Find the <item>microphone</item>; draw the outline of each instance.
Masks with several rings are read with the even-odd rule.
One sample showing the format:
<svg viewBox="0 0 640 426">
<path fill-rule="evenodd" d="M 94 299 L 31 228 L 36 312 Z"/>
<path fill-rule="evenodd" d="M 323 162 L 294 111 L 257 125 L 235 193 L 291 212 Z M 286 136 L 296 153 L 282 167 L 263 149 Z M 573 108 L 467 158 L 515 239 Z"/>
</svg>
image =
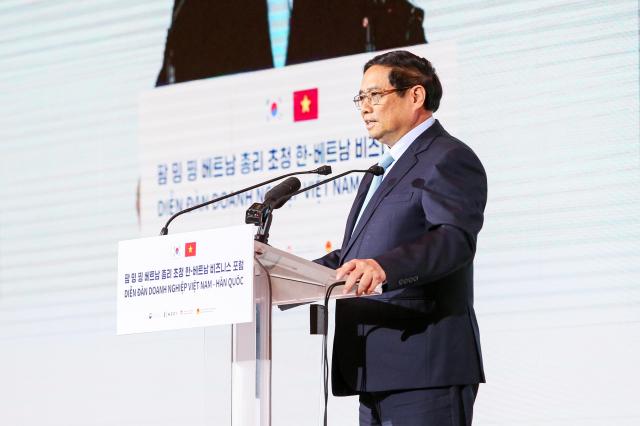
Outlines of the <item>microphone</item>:
<svg viewBox="0 0 640 426">
<path fill-rule="evenodd" d="M 301 183 L 299 179 L 294 177 L 290 177 L 273 188 L 265 194 L 264 204 L 270 205 L 272 209 L 277 209 L 286 203 L 293 193 L 299 190 L 301 186 Z"/>
<path fill-rule="evenodd" d="M 344 172 L 331 178 L 316 183 L 300 190 L 299 180 L 298 186 L 290 192 L 286 192 L 283 186 L 282 194 L 272 194 L 278 197 L 270 196 L 270 193 L 275 191 L 276 187 L 274 188 L 265 195 L 265 201 L 262 203 L 255 203 L 246 211 L 245 218 L 245 223 L 250 224 L 254 224 L 260 227 L 268 226 L 267 222 L 270 217 L 271 212 L 275 209 L 282 207 L 291 197 L 312 189 L 316 187 L 337 179 L 351 173 L 359 172 L 364 173 L 370 173 L 376 176 L 384 175 L 384 168 L 376 164 L 365 170 L 356 169 Z M 278 185 L 283 185 L 286 181 Z"/>
<path fill-rule="evenodd" d="M 267 220 L 272 211 L 281 207 L 284 205 L 294 192 L 298 191 L 301 186 L 301 183 L 299 179 L 294 177 L 290 177 L 276 186 L 266 193 L 263 203 L 255 202 L 247 210 L 245 214 L 245 223 L 250 224 L 254 224 L 257 226 L 263 226 Z"/>
<path fill-rule="evenodd" d="M 325 165 L 310 171 L 294 172 L 279 176 L 251 186 L 225 195 L 196 205 L 182 210 L 171 216 L 165 224 L 160 233 L 161 236 L 168 234 L 168 228 L 170 223 L 177 217 L 183 214 L 223 200 L 242 193 L 247 192 L 256 188 L 294 175 L 311 174 L 328 175 L 332 173 L 331 166 Z M 287 194 L 283 192 L 275 194 L 279 198 Z M 300 181 L 295 179 L 298 183 L 298 187 L 290 192 L 294 192 L 298 190 L 300 186 Z M 282 206 L 288 199 L 287 197 L 278 208 Z M 267 195 L 273 191 L 278 185 L 268 192 Z"/>
<path fill-rule="evenodd" d="M 344 172 L 333 177 L 324 180 L 317 183 L 296 191 L 290 194 L 282 201 L 278 200 L 273 204 L 279 204 L 281 202 L 281 206 L 292 197 L 301 193 L 305 192 L 314 188 L 325 184 L 332 181 L 349 174 L 358 172 L 363 173 L 369 173 L 375 176 L 379 176 L 384 175 L 385 169 L 377 164 L 372 166 L 365 170 L 356 169 Z"/>
<path fill-rule="evenodd" d="M 384 174 L 384 168 L 376 164 L 365 170 L 358 170 L 360 169 L 351 170 L 309 186 L 300 190 L 300 182 L 296 178 L 297 185 L 290 183 L 285 186 L 286 181 L 273 188 L 271 196 L 265 195 L 265 203 L 255 203 L 246 211 L 245 218 L 245 223 L 250 224 L 254 224 L 259 227 L 257 234 L 256 232 L 255 240 L 262 242 L 266 244 L 268 241 L 270 228 L 272 220 L 272 211 L 276 208 L 280 208 L 293 196 L 309 190 L 351 173 L 357 172 L 370 173 L 378 176 Z"/>
</svg>

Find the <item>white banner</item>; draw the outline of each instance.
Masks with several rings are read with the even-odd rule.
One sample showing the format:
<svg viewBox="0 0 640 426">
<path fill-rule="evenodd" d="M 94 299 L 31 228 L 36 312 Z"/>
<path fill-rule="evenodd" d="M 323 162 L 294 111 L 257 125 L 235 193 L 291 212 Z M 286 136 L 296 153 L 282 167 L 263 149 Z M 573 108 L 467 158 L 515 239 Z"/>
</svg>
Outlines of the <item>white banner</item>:
<svg viewBox="0 0 640 426">
<path fill-rule="evenodd" d="M 124 241 L 119 242 L 118 256 L 117 333 L 123 334 L 247 322 L 253 321 L 253 237 L 255 227 L 247 225 Z"/>
</svg>

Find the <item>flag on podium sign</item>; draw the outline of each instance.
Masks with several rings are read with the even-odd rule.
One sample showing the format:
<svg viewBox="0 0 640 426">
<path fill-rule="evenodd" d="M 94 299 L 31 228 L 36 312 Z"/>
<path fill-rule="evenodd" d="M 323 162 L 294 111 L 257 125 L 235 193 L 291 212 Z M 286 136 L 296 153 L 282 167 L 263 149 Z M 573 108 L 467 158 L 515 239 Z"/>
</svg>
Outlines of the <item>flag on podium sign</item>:
<svg viewBox="0 0 640 426">
<path fill-rule="evenodd" d="M 318 88 L 309 89 L 293 92 L 293 106 L 294 122 L 317 119 L 319 110 L 318 99 Z"/>
<path fill-rule="evenodd" d="M 189 242 L 185 244 L 185 257 L 189 257 L 197 255 L 196 254 L 196 242 Z"/>
</svg>

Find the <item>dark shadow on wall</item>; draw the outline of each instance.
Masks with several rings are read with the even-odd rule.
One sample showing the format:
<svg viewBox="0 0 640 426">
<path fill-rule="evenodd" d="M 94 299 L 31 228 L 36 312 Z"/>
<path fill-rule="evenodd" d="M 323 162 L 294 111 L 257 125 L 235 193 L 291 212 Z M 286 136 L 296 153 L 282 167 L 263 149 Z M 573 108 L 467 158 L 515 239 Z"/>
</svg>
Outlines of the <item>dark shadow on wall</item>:
<svg viewBox="0 0 640 426">
<path fill-rule="evenodd" d="M 205 0 L 175 0 L 171 25 L 168 31 L 162 67 L 156 81 L 156 86 L 171 84 L 241 72 L 273 68 L 273 63 L 269 30 L 267 1 L 251 0 L 217 1 Z M 423 27 L 424 11 L 405 0 L 294 0 L 290 14 L 288 46 L 286 64 L 288 65 L 360 53 L 426 43 Z"/>
</svg>

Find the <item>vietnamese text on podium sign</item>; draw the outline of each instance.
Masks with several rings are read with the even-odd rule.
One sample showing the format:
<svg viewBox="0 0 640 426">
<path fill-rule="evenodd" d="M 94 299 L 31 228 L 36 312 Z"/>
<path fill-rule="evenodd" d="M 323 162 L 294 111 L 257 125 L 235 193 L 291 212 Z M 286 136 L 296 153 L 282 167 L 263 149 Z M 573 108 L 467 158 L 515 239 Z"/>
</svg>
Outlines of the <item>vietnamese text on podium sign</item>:
<svg viewBox="0 0 640 426">
<path fill-rule="evenodd" d="M 124 241 L 119 242 L 118 257 L 117 315 L 117 333 L 124 334 L 247 322 L 253 321 L 253 237 L 254 227 L 247 225 Z"/>
</svg>

